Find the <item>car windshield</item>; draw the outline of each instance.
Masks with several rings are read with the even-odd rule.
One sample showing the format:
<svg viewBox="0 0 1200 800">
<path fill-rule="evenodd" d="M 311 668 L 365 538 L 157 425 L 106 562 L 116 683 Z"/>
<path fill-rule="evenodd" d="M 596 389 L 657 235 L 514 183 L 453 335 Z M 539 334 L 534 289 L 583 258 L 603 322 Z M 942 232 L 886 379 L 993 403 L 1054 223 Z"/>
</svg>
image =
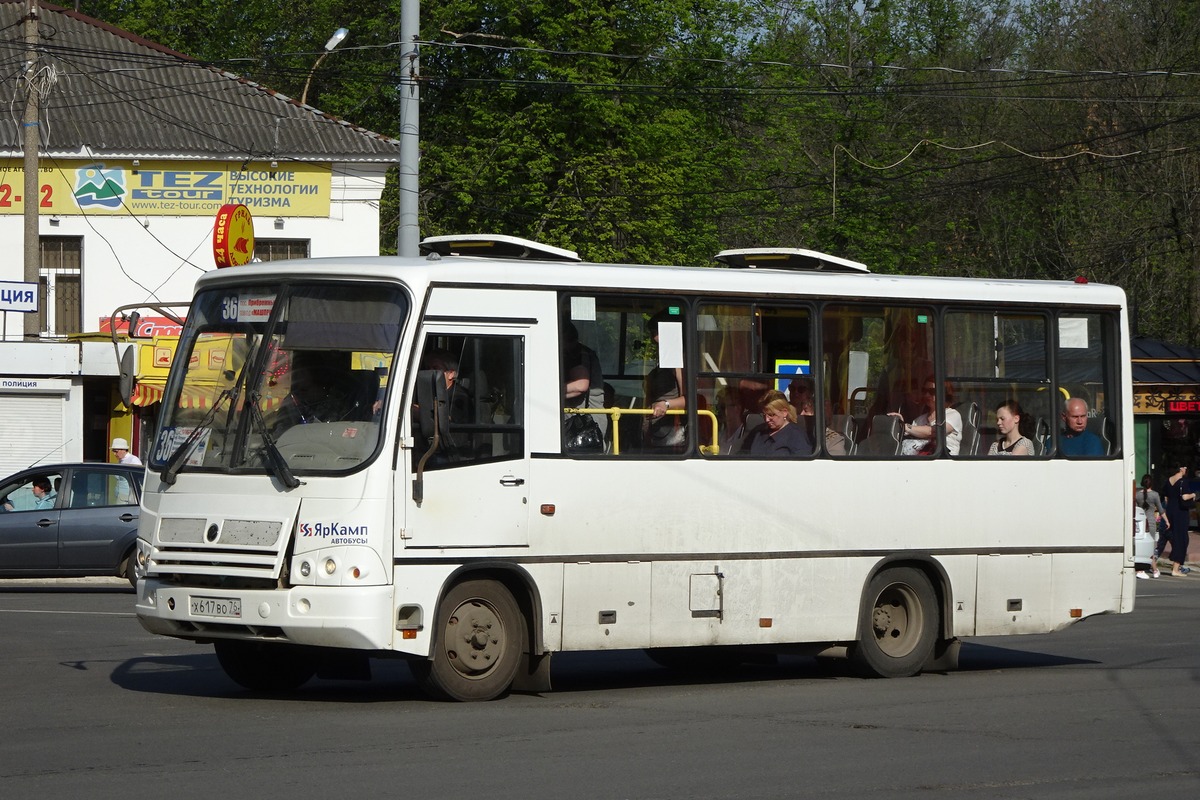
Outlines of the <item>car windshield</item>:
<svg viewBox="0 0 1200 800">
<path fill-rule="evenodd" d="M 266 286 L 241 285 L 204 290 L 195 298 L 178 347 L 149 464 L 171 481 L 179 470 L 256 471 L 269 470 L 291 484 L 293 472 L 334 472 L 355 470 L 372 457 L 380 441 L 382 404 L 388 383 L 387 375 L 408 308 L 404 293 L 394 285 L 313 282 Z"/>
</svg>

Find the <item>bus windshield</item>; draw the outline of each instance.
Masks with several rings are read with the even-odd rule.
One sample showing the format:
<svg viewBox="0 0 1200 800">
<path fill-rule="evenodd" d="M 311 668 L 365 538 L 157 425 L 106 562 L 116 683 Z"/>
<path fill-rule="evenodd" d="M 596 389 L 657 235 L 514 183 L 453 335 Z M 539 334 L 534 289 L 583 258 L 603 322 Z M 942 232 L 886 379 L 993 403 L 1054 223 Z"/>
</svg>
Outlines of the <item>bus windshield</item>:
<svg viewBox="0 0 1200 800">
<path fill-rule="evenodd" d="M 334 284 L 315 282 L 277 285 L 240 285 L 206 289 L 197 294 L 180 340 L 149 465 L 171 483 L 179 470 L 260 472 L 265 469 L 292 481 L 291 473 L 332 473 L 352 471 L 367 463 L 378 447 L 389 370 L 409 305 L 397 286 L 368 283 Z"/>
</svg>

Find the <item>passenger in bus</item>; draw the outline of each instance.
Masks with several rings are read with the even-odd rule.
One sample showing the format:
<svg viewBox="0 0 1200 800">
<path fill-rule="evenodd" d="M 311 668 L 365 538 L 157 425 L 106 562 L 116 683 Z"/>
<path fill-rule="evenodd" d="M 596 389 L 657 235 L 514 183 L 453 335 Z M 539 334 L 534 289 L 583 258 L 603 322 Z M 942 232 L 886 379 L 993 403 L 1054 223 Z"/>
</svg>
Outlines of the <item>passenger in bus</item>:
<svg viewBox="0 0 1200 800">
<path fill-rule="evenodd" d="M 666 413 L 687 409 L 684 375 L 681 368 L 657 366 L 646 375 L 644 383 L 644 396 L 651 414 L 647 419 L 643 433 L 646 445 L 653 448 L 675 448 L 683 445 L 686 440 L 686 419 L 684 415 Z M 659 339 L 658 324 L 670 318 L 665 311 L 657 314 L 650 320 L 653 341 L 658 345 Z"/>
<path fill-rule="evenodd" d="M 459 382 L 459 361 L 450 351 L 438 349 L 428 349 L 422 359 L 421 368 L 425 370 L 437 370 L 443 372 L 449 408 L 449 419 L 452 424 L 463 424 L 471 421 L 471 401 L 465 386 Z"/>
<path fill-rule="evenodd" d="M 797 414 L 799 424 L 803 425 L 810 441 L 815 443 L 815 390 L 811 379 L 806 377 L 795 377 L 788 385 L 788 397 Z M 837 456 L 846 455 L 846 440 L 842 434 L 826 426 L 824 433 L 825 449 L 828 454 Z M 827 402 L 825 419 L 829 420 L 831 416 L 831 408 Z"/>
<path fill-rule="evenodd" d="M 770 390 L 765 397 L 762 409 L 764 422 L 752 431 L 743 447 L 743 451 L 753 456 L 770 457 L 809 456 L 813 451 L 813 442 L 802 425 L 796 424 L 798 417 L 794 408 L 783 393 L 777 390 Z"/>
<path fill-rule="evenodd" d="M 716 413 L 719 421 L 718 440 L 721 454 L 729 454 L 737 452 L 741 447 L 747 434 L 745 422 L 745 410 L 739 389 L 731 385 L 723 386 L 718 394 Z"/>
<path fill-rule="evenodd" d="M 1062 415 L 1064 426 L 1059 443 L 1059 454 L 1067 456 L 1103 456 L 1106 452 L 1106 446 L 1098 435 L 1087 428 L 1089 417 L 1089 409 L 1085 400 L 1079 397 L 1074 397 L 1066 401 Z"/>
<path fill-rule="evenodd" d="M 605 386 L 603 373 L 598 355 L 590 348 L 580 342 L 576 326 L 570 320 L 563 323 L 563 344 L 564 406 L 571 408 L 587 408 L 600 409 L 605 407 Z M 595 421 L 603 436 L 607 433 L 608 417 L 603 414 L 589 414 L 590 418 Z"/>
<path fill-rule="evenodd" d="M 922 382 L 922 401 L 923 411 L 910 423 L 905 423 L 903 427 L 903 439 L 901 443 L 901 455 L 935 455 L 937 446 L 937 428 L 944 425 L 947 451 L 952 457 L 959 454 L 962 436 L 962 422 L 961 415 L 953 406 L 955 395 L 952 385 L 948 382 L 944 382 L 943 391 L 945 397 L 944 407 L 940 416 L 937 410 L 936 383 L 931 375 Z M 894 412 L 889 416 L 901 416 Z"/>
<path fill-rule="evenodd" d="M 1021 406 L 1014 400 L 1009 400 L 999 404 L 996 409 L 996 419 L 997 429 L 1000 436 L 999 440 L 991 445 L 988 455 L 1015 456 L 1031 456 L 1035 451 L 1032 441 L 1022 430 L 1023 426 L 1027 427 L 1026 418 Z"/>
</svg>

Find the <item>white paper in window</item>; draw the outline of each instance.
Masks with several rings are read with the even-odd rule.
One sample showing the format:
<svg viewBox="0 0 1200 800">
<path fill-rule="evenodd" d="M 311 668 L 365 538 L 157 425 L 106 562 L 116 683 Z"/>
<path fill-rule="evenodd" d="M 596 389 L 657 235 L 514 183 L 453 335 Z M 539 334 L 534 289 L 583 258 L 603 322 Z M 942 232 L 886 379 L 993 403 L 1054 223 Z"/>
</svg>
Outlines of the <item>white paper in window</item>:
<svg viewBox="0 0 1200 800">
<path fill-rule="evenodd" d="M 1064 317 L 1059 319 L 1059 348 L 1087 349 L 1089 340 L 1088 333 L 1088 318 L 1072 318 Z"/>
<path fill-rule="evenodd" d="M 576 321 L 596 321 L 596 302 L 594 297 L 582 296 L 572 296 L 570 302 L 570 319 Z"/>
<path fill-rule="evenodd" d="M 682 323 L 678 322 L 658 322 L 659 367 L 674 368 L 684 366 Z"/>
</svg>

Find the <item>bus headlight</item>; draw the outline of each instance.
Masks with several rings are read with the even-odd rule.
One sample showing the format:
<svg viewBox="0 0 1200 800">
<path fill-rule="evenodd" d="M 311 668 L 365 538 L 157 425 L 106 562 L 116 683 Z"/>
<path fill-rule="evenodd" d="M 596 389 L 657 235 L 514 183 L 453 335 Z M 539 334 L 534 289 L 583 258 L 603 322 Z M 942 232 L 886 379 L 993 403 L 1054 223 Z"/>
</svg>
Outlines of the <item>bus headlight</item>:
<svg viewBox="0 0 1200 800">
<path fill-rule="evenodd" d="M 298 571 L 302 577 L 307 578 L 311 575 L 312 569 L 312 564 L 307 560 L 305 560 L 300 563 Z"/>
<path fill-rule="evenodd" d="M 332 558 L 327 558 L 324 562 L 324 570 L 327 576 L 331 576 L 337 571 L 337 562 Z"/>
</svg>

